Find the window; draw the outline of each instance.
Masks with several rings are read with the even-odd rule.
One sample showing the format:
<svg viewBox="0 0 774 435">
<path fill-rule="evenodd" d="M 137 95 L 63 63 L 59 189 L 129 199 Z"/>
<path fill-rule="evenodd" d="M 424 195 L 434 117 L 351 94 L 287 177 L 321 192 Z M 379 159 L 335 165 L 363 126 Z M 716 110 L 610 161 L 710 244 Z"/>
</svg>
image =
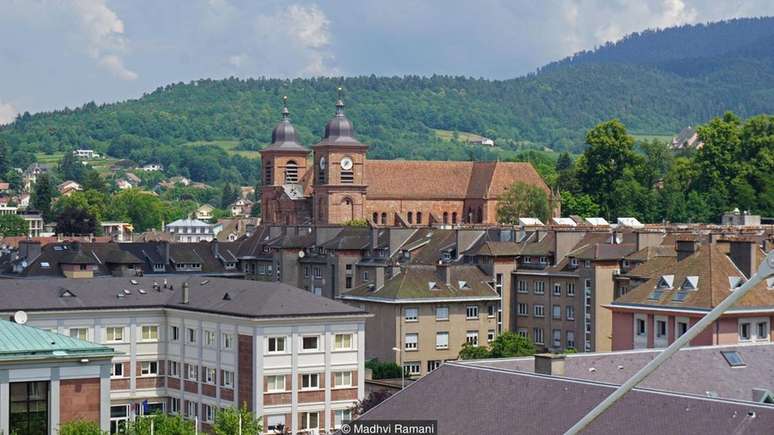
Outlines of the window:
<svg viewBox="0 0 774 435">
<path fill-rule="evenodd" d="M 524 262 L 525 264 L 529 264 L 533 261 L 530 260 L 532 260 L 530 256 L 525 256 L 524 258 Z"/>
<path fill-rule="evenodd" d="M 561 296 L 561 284 L 559 283 L 554 283 L 553 290 L 553 295 L 556 296 Z"/>
<path fill-rule="evenodd" d="M 420 362 L 405 362 L 404 365 L 404 373 L 409 376 L 415 376 L 420 374 L 421 372 Z"/>
<path fill-rule="evenodd" d="M 110 434 L 119 433 L 124 433 L 129 420 L 128 405 L 118 405 L 110 407 Z"/>
<path fill-rule="evenodd" d="M 534 284 L 534 293 L 537 294 L 544 294 L 545 292 L 545 282 L 543 281 L 536 281 Z"/>
<path fill-rule="evenodd" d="M 10 392 L 10 408 L 6 403 L 4 412 L 10 411 L 8 415 L 9 429 L 9 433 L 30 434 L 41 434 L 48 433 L 48 395 L 49 384 L 47 380 L 40 382 L 31 382 L 11 383 L 9 388 Z"/>
<path fill-rule="evenodd" d="M 575 294 L 575 283 L 570 283 L 567 283 L 567 296 L 570 297 L 574 296 Z"/>
<path fill-rule="evenodd" d="M 158 361 L 141 361 L 141 376 L 152 376 L 158 374 Z"/>
<path fill-rule="evenodd" d="M 591 289 L 592 287 L 592 283 L 591 279 L 586 279 L 585 282 L 585 289 Z"/>
<path fill-rule="evenodd" d="M 544 344 L 543 332 L 543 328 L 533 328 L 533 332 L 534 342 L 536 344 L 540 344 L 540 345 Z"/>
<path fill-rule="evenodd" d="M 573 331 L 567 331 L 566 334 L 566 348 L 571 349 L 575 349 L 575 332 Z"/>
<path fill-rule="evenodd" d="M 144 341 L 153 341 L 158 340 L 159 336 L 158 335 L 158 326 L 154 325 L 142 325 L 141 328 L 141 339 Z"/>
<path fill-rule="evenodd" d="M 561 310 L 561 306 L 559 305 L 553 305 L 552 308 L 552 318 L 557 320 L 561 320 L 562 316 Z"/>
<path fill-rule="evenodd" d="M 319 389 L 319 374 L 302 374 L 302 383 L 301 388 L 304 390 L 315 389 Z"/>
<path fill-rule="evenodd" d="M 70 328 L 69 331 L 69 336 L 78 339 L 87 341 L 88 339 L 88 335 L 89 329 L 87 328 Z"/>
<path fill-rule="evenodd" d="M 547 264 L 548 262 L 548 261 L 547 257 L 543 256 L 542 255 L 539 259 L 540 264 Z"/>
<path fill-rule="evenodd" d="M 319 350 L 319 336 L 303 336 L 302 339 L 302 351 L 315 351 Z"/>
<path fill-rule="evenodd" d="M 518 328 L 517 330 L 517 334 L 522 337 L 527 338 L 528 336 L 528 330 L 525 328 Z"/>
<path fill-rule="evenodd" d="M 585 268 L 591 268 L 592 263 L 591 260 L 585 260 L 584 264 Z"/>
<path fill-rule="evenodd" d="M 364 271 L 362 274 L 362 280 L 365 281 L 369 281 L 369 273 L 368 271 Z"/>
<path fill-rule="evenodd" d="M 543 318 L 544 316 L 544 305 L 540 304 L 534 304 L 533 307 L 533 316 L 537 318 Z"/>
<path fill-rule="evenodd" d="M 216 384 L 216 369 L 213 368 L 203 367 L 203 377 L 204 375 L 203 381 L 208 384 Z"/>
<path fill-rule="evenodd" d="M 412 224 L 413 222 L 413 212 L 410 212 L 410 210 L 407 214 L 407 219 L 409 224 Z"/>
<path fill-rule="evenodd" d="M 178 414 L 180 411 L 180 399 L 178 398 L 170 398 L 170 403 L 171 413 L 174 414 Z"/>
<path fill-rule="evenodd" d="M 267 430 L 271 433 L 282 433 L 286 425 L 285 415 L 269 415 L 265 417 L 266 419 Z"/>
<path fill-rule="evenodd" d="M 436 307 L 436 320 L 439 321 L 445 321 L 449 319 L 449 308 L 445 306 L 438 306 L 440 307 Z"/>
<path fill-rule="evenodd" d="M 310 272 L 310 268 L 307 264 L 305 267 L 304 265 L 304 276 L 305 278 L 309 278 L 311 274 Z"/>
<path fill-rule="evenodd" d="M 320 267 L 315 266 L 313 269 L 314 273 L 314 277 L 318 279 L 321 278 L 322 278 L 322 273 Z"/>
<path fill-rule="evenodd" d="M 657 320 L 656 323 L 656 337 L 665 337 L 667 334 L 667 322 L 664 320 Z"/>
<path fill-rule="evenodd" d="M 185 364 L 186 370 L 185 378 L 188 380 L 197 381 L 198 381 L 198 377 L 199 375 L 198 370 L 198 366 L 193 364 Z"/>
<path fill-rule="evenodd" d="M 488 305 L 487 308 L 487 315 L 490 319 L 491 318 L 495 317 L 496 313 L 496 306 L 494 305 Z"/>
<path fill-rule="evenodd" d="M 770 327 L 768 318 L 741 318 L 739 321 L 739 341 L 769 341 L 769 333 Z"/>
<path fill-rule="evenodd" d="M 417 321 L 418 315 L 418 309 L 416 308 L 405 308 L 404 311 L 404 320 L 408 322 L 410 322 Z"/>
<path fill-rule="evenodd" d="M 111 367 L 111 377 L 123 377 L 123 363 L 113 363 Z"/>
<path fill-rule="evenodd" d="M 740 354 L 736 351 L 721 351 L 721 354 L 727 362 L 731 367 L 742 367 L 746 365 Z"/>
<path fill-rule="evenodd" d="M 566 320 L 574 320 L 575 318 L 574 306 L 570 305 L 567 305 L 565 311 Z"/>
<path fill-rule="evenodd" d="M 214 347 L 216 344 L 216 336 L 214 331 L 208 330 L 204 330 L 204 345 L 208 347 Z"/>
<path fill-rule="evenodd" d="M 352 288 L 353 281 L 351 276 L 347 276 L 346 278 L 345 276 L 345 288 L 350 289 Z"/>
<path fill-rule="evenodd" d="M 676 321 L 676 336 L 679 337 L 686 333 L 689 328 L 689 322 L 687 318 L 677 318 Z"/>
<path fill-rule="evenodd" d="M 523 280 L 518 280 L 517 283 L 517 292 L 520 293 L 527 293 L 528 291 L 528 289 L 527 282 Z"/>
<path fill-rule="evenodd" d="M 172 377 L 179 377 L 179 365 L 177 361 L 168 361 L 168 375 Z"/>
<path fill-rule="evenodd" d="M 288 160 L 285 166 L 285 183 L 298 183 L 298 164 L 293 160 Z"/>
<path fill-rule="evenodd" d="M 344 409 L 340 410 L 336 410 L 334 420 L 334 429 L 338 429 L 344 424 L 349 423 L 352 419 L 352 411 L 349 409 Z"/>
<path fill-rule="evenodd" d="M 286 337 L 268 337 L 268 353 L 284 353 L 286 350 Z"/>
<path fill-rule="evenodd" d="M 186 328 L 186 340 L 188 344 L 195 344 L 196 342 L 196 330 L 192 328 Z"/>
<path fill-rule="evenodd" d="M 233 349 L 234 341 L 234 335 L 229 333 L 223 333 L 222 336 L 222 348 L 226 350 L 230 350 Z"/>
<path fill-rule="evenodd" d="M 179 339 L 179 327 L 177 326 L 171 326 L 170 329 L 170 340 L 173 341 L 178 341 Z"/>
<path fill-rule="evenodd" d="M 552 343 L 554 348 L 560 348 L 561 346 L 562 331 L 559 329 L 553 329 L 552 332 Z"/>
<path fill-rule="evenodd" d="M 479 315 L 479 307 L 476 305 L 470 305 L 466 307 L 466 318 L 469 319 L 478 319 Z"/>
<path fill-rule="evenodd" d="M 352 387 L 352 372 L 346 371 L 348 372 L 334 372 L 334 382 L 333 387 Z"/>
<path fill-rule="evenodd" d="M 756 325 L 756 331 L 757 339 L 762 340 L 767 340 L 768 338 L 768 331 L 769 327 L 768 322 L 757 322 Z"/>
<path fill-rule="evenodd" d="M 225 370 L 221 370 L 221 385 L 224 387 L 233 388 L 234 384 L 234 373 L 233 371 Z"/>
<path fill-rule="evenodd" d="M 437 332 L 436 335 L 436 349 L 447 349 L 448 347 L 449 337 L 449 333 L 447 332 Z"/>
<path fill-rule="evenodd" d="M 119 342 L 123 341 L 123 337 L 124 327 L 106 327 L 106 340 L 109 342 Z"/>
<path fill-rule="evenodd" d="M 473 346 L 478 346 L 478 332 L 476 331 L 467 331 L 466 334 L 466 342 Z"/>
<path fill-rule="evenodd" d="M 524 303 L 518 303 L 517 308 L 517 314 L 520 316 L 528 316 L 529 314 L 529 308 L 528 304 Z"/>
<path fill-rule="evenodd" d="M 336 334 L 334 338 L 334 350 L 352 350 L 352 334 Z"/>
<path fill-rule="evenodd" d="M 214 407 L 206 404 L 202 404 L 202 421 L 210 423 L 214 421 L 214 413 L 215 415 Z"/>
<path fill-rule="evenodd" d="M 269 392 L 282 392 L 286 390 L 285 383 L 286 375 L 276 375 L 272 376 L 266 376 L 267 390 Z"/>
<path fill-rule="evenodd" d="M 299 424 L 300 424 L 300 429 L 304 430 L 315 429 L 319 428 L 319 412 L 302 412 Z"/>
<path fill-rule="evenodd" d="M 427 371 L 428 373 L 433 371 L 441 366 L 442 362 L 441 360 L 429 360 L 427 363 Z"/>
<path fill-rule="evenodd" d="M 646 323 L 645 319 L 640 318 L 636 318 L 636 334 L 639 336 L 644 336 L 647 334 L 646 327 Z"/>
<path fill-rule="evenodd" d="M 487 342 L 490 343 L 494 341 L 495 339 L 495 330 L 491 330 L 490 328 L 487 333 Z"/>
<path fill-rule="evenodd" d="M 198 416 L 198 407 L 196 402 L 188 401 L 186 403 L 186 416 L 190 418 L 194 418 Z"/>
<path fill-rule="evenodd" d="M 404 349 L 410 351 L 417 350 L 418 348 L 418 334 L 414 333 L 407 333 L 409 334 L 405 334 L 404 341 Z"/>
</svg>

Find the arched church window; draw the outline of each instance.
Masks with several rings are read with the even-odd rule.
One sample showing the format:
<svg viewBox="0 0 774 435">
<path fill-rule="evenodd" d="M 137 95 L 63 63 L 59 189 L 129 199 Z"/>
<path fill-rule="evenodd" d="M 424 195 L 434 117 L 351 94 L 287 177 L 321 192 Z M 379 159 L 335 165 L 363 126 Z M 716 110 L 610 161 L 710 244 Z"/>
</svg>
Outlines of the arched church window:
<svg viewBox="0 0 774 435">
<path fill-rule="evenodd" d="M 412 224 L 413 222 L 413 212 L 408 212 L 407 215 L 407 219 L 409 224 Z"/>
<path fill-rule="evenodd" d="M 379 223 L 378 222 L 378 213 L 376 212 L 374 212 L 372 216 L 372 222 L 375 224 Z"/>
<path fill-rule="evenodd" d="M 449 214 L 448 212 L 444 212 L 443 215 L 443 224 L 448 224 L 449 222 Z"/>
<path fill-rule="evenodd" d="M 417 224 L 421 224 L 422 222 L 422 212 L 420 211 L 421 212 L 417 212 L 416 215 Z"/>
<path fill-rule="evenodd" d="M 285 183 L 298 183 L 298 165 L 295 161 L 291 160 L 286 163 L 285 170 Z"/>
<path fill-rule="evenodd" d="M 386 212 L 382 212 L 381 215 L 381 224 L 386 225 L 387 223 L 387 216 Z"/>
<path fill-rule="evenodd" d="M 453 212 L 452 215 L 452 224 L 457 224 L 457 212 Z"/>
</svg>

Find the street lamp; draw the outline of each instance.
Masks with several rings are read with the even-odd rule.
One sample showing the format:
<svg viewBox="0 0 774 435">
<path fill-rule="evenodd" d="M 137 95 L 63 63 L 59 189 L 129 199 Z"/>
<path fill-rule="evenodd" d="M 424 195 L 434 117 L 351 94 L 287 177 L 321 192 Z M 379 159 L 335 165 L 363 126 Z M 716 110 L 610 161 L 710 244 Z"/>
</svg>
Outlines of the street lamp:
<svg viewBox="0 0 774 435">
<path fill-rule="evenodd" d="M 398 347 L 393 347 L 392 350 L 399 353 L 400 358 L 399 359 L 400 363 L 401 375 L 401 388 L 404 389 L 405 387 L 405 369 L 403 365 L 403 361 L 402 352 Z"/>
</svg>

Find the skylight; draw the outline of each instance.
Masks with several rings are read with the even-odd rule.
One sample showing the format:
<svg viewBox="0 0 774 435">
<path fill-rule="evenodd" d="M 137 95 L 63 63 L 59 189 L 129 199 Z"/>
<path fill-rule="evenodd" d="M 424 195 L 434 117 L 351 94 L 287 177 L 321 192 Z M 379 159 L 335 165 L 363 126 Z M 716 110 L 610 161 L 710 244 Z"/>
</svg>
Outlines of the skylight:
<svg viewBox="0 0 774 435">
<path fill-rule="evenodd" d="M 679 291 L 674 295 L 672 300 L 676 302 L 683 302 L 687 296 L 688 294 L 688 292 L 682 290 L 680 291 Z"/>
<path fill-rule="evenodd" d="M 740 354 L 736 351 L 721 351 L 722 356 L 724 357 L 728 364 L 732 367 L 743 367 L 747 365 L 743 360 Z"/>
</svg>

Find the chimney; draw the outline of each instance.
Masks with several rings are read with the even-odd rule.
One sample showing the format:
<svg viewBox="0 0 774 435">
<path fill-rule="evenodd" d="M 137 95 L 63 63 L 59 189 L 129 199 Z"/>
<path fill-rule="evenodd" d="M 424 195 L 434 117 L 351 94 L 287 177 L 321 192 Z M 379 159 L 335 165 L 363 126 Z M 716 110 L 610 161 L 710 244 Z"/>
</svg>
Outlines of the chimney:
<svg viewBox="0 0 774 435">
<path fill-rule="evenodd" d="M 219 255 L 219 243 L 217 239 L 216 238 L 212 238 L 214 239 L 211 242 L 211 247 L 213 256 L 217 259 Z"/>
<path fill-rule="evenodd" d="M 677 254 L 677 258 L 678 262 L 686 258 L 695 253 L 699 250 L 700 244 L 699 240 L 677 240 L 675 246 Z"/>
<path fill-rule="evenodd" d="M 756 253 L 757 247 L 755 241 L 739 240 L 735 240 L 730 242 L 729 256 L 735 265 L 744 273 L 745 277 L 749 279 L 755 272 L 756 268 Z"/>
<path fill-rule="evenodd" d="M 447 264 L 440 260 L 439 260 L 437 264 L 437 270 L 440 274 L 442 278 L 443 278 L 446 285 L 450 285 L 451 283 L 451 272 L 450 265 Z"/>
<path fill-rule="evenodd" d="M 372 227 L 370 231 L 371 232 L 370 243 L 370 248 L 372 252 L 373 256 L 373 252 L 377 249 L 378 245 L 379 230 L 377 228 L 373 227 Z"/>
<path fill-rule="evenodd" d="M 569 252 L 582 240 L 586 233 L 582 231 L 560 231 L 555 231 L 554 248 L 554 263 L 557 264 L 562 261 Z"/>
<path fill-rule="evenodd" d="M 636 251 L 638 251 L 645 248 L 659 246 L 663 238 L 664 234 L 660 232 L 645 231 L 639 230 L 641 231 L 636 231 Z"/>
<path fill-rule="evenodd" d="M 540 374 L 558 376 L 563 376 L 565 372 L 565 355 L 561 354 L 544 353 L 534 355 L 534 373 Z"/>
<path fill-rule="evenodd" d="M 31 240 L 21 240 L 19 243 L 19 255 L 20 257 L 28 260 L 28 262 L 38 257 L 41 253 L 41 243 L 37 241 Z"/>
<path fill-rule="evenodd" d="M 182 284 L 182 304 L 189 304 L 190 300 L 190 290 L 188 282 L 187 281 Z"/>
</svg>

